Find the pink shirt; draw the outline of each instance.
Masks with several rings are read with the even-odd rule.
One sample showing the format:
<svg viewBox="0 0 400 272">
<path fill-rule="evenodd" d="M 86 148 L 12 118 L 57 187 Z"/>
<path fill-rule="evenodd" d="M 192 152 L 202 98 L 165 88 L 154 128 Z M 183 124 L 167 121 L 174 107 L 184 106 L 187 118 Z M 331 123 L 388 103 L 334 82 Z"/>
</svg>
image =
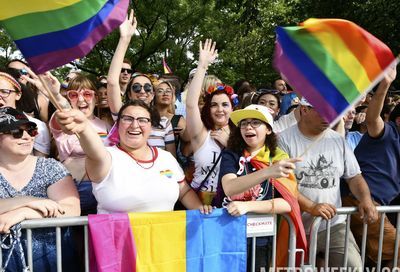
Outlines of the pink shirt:
<svg viewBox="0 0 400 272">
<path fill-rule="evenodd" d="M 86 156 L 84 152 L 76 135 L 70 135 L 66 134 L 59 129 L 54 126 L 54 122 L 56 122 L 53 115 L 49 123 L 50 129 L 53 135 L 59 154 L 59 159 L 62 163 L 68 158 L 72 157 L 75 158 L 82 158 Z M 110 128 L 110 127 L 106 122 L 96 117 L 90 121 L 95 130 L 100 136 L 104 140 Z"/>
</svg>

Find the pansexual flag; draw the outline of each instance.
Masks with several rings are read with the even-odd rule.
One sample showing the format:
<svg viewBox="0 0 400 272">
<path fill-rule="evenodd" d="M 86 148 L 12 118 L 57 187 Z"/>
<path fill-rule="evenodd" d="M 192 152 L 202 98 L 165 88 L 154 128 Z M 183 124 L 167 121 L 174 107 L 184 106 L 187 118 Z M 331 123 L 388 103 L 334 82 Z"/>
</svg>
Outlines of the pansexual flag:
<svg viewBox="0 0 400 272">
<path fill-rule="evenodd" d="M 335 123 L 349 106 L 357 102 L 361 96 L 373 88 L 383 77 L 385 70 L 392 64 L 397 62 L 390 49 L 378 39 L 357 25 L 349 21 L 338 19 L 308 19 L 299 26 L 291 27 L 276 27 L 277 36 L 274 57 L 274 65 L 281 74 L 295 90 L 304 96 L 329 123 Z"/>
<path fill-rule="evenodd" d="M 90 251 L 90 271 L 158 271 L 169 272 L 232 271 L 239 272 L 246 271 L 246 216 L 232 217 L 224 209 L 216 209 L 209 215 L 202 215 L 198 210 L 167 212 L 121 214 L 97 215 L 89 215 Z"/>
<path fill-rule="evenodd" d="M 129 0 L 33 0 L 27 1 L 3 0 L 0 12 L 0 26 L 4 28 L 12 38 L 33 70 L 39 74 L 79 58 L 83 57 L 90 52 L 95 45 L 100 40 L 123 22 L 126 17 Z"/>
</svg>

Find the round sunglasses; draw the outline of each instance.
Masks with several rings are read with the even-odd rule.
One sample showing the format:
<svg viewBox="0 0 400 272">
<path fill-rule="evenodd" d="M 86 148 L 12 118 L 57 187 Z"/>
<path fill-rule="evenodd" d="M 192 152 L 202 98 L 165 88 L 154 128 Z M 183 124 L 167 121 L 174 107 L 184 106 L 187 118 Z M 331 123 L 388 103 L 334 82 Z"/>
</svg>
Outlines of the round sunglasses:
<svg viewBox="0 0 400 272">
<path fill-rule="evenodd" d="M 83 90 L 77 91 L 75 90 L 71 90 L 67 91 L 67 96 L 69 100 L 74 102 L 78 100 L 79 98 L 79 96 L 81 96 L 87 101 L 91 101 L 93 98 L 95 94 L 96 93 L 92 90 L 85 89 Z"/>
<path fill-rule="evenodd" d="M 23 128 L 15 129 L 5 132 L 1 132 L 0 134 L 8 134 L 13 136 L 13 138 L 18 139 L 22 138 L 24 131 L 26 131 L 27 132 L 29 136 L 34 137 L 38 135 L 38 129 L 35 127 L 31 127 L 33 128 Z"/>
<path fill-rule="evenodd" d="M 134 83 L 131 88 L 132 91 L 136 93 L 140 93 L 143 87 L 143 90 L 147 93 L 152 92 L 153 90 L 153 88 L 151 84 L 147 83 L 146 83 L 143 85 L 142 85 L 139 83 Z"/>
</svg>

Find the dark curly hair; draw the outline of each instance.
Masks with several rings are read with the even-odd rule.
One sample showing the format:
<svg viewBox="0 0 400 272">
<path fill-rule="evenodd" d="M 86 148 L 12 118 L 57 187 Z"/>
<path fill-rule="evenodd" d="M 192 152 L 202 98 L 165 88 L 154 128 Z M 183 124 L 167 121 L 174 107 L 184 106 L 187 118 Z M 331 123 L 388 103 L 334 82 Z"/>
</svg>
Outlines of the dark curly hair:
<svg viewBox="0 0 400 272">
<path fill-rule="evenodd" d="M 243 138 L 241 134 L 241 130 L 239 126 L 238 126 L 233 130 L 231 131 L 230 136 L 228 140 L 228 148 L 238 154 L 242 154 L 243 150 L 247 148 L 247 145 Z M 271 133 L 268 135 L 266 135 L 265 142 L 265 146 L 267 146 L 270 152 L 270 156 L 273 157 L 275 156 L 277 147 L 278 147 L 278 142 L 277 135 L 273 132 L 271 127 L 269 124 L 265 123 L 270 130 L 271 128 Z"/>
<path fill-rule="evenodd" d="M 233 105 L 231 100 L 224 90 L 218 90 L 208 94 L 206 93 L 204 100 L 205 103 L 201 111 L 201 120 L 202 118 L 203 123 L 207 130 L 211 130 L 215 128 L 215 124 L 211 116 L 211 103 L 212 99 L 215 95 L 224 94 L 228 97 L 229 102 L 233 110 Z"/>
<path fill-rule="evenodd" d="M 145 110 L 149 112 L 150 116 L 151 122 L 152 127 L 158 128 L 162 128 L 162 126 L 160 124 L 160 117 L 159 113 L 144 102 L 145 101 L 139 100 L 131 100 L 129 101 L 123 105 L 118 113 L 117 123 L 119 126 L 119 122 L 121 118 L 123 111 L 130 106 L 136 106 L 144 108 Z"/>
</svg>

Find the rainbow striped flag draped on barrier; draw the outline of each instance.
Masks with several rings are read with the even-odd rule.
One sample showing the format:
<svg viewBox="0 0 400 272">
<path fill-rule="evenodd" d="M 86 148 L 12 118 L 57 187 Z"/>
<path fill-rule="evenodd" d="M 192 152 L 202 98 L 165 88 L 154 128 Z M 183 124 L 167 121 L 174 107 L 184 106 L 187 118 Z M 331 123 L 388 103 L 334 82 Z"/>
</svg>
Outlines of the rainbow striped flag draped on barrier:
<svg viewBox="0 0 400 272">
<path fill-rule="evenodd" d="M 224 209 L 216 209 L 209 215 L 202 215 L 198 210 L 167 212 L 145 213 L 115 214 L 89 215 L 89 239 L 90 271 L 100 272 L 111 271 L 149 271 L 178 272 L 225 271 L 246 272 L 246 230 L 247 216 L 232 217 Z"/>
<path fill-rule="evenodd" d="M 84 56 L 90 52 L 95 45 L 99 41 L 122 23 L 126 17 L 129 0 L 32 0 L 26 1 L 4 0 L 0 12 L 0 26 L 3 27 L 12 38 L 31 67 L 37 73 L 42 73 Z"/>
<path fill-rule="evenodd" d="M 299 26 L 289 27 L 276 27 L 277 36 L 274 57 L 274 65 L 281 74 L 296 91 L 305 97 L 328 122 L 335 123 L 349 106 L 357 102 L 361 96 L 373 88 L 383 77 L 385 70 L 392 64 L 398 61 L 387 46 L 368 32 L 350 21 L 338 19 L 308 19 Z"/>
</svg>

